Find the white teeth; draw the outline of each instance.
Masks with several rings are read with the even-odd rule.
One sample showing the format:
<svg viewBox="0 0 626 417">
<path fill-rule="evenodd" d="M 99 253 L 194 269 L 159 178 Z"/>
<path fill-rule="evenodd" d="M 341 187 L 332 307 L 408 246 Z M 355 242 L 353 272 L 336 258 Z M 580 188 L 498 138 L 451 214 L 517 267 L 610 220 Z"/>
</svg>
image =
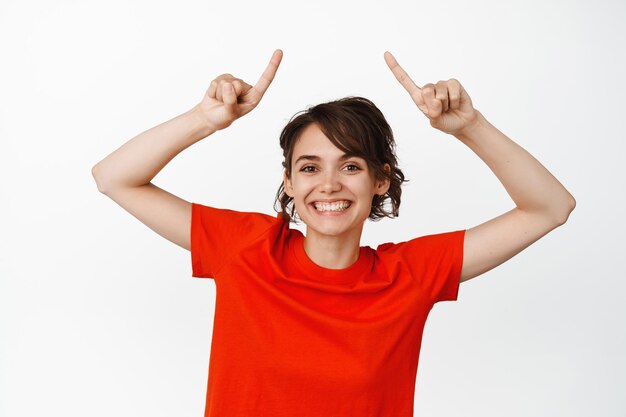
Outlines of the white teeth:
<svg viewBox="0 0 626 417">
<path fill-rule="evenodd" d="M 349 207 L 351 203 L 347 201 L 340 201 L 342 202 L 328 203 L 320 203 L 318 202 L 314 203 L 315 208 L 319 211 L 342 211 Z"/>
</svg>

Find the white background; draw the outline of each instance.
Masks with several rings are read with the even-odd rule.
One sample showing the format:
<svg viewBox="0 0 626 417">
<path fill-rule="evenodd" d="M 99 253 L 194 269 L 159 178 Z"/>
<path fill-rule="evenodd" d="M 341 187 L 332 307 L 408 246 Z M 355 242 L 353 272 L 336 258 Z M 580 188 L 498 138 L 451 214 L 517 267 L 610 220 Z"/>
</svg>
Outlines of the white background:
<svg viewBox="0 0 626 417">
<path fill-rule="evenodd" d="M 97 190 L 90 168 L 134 136 L 191 108 L 199 101 L 213 78 L 227 72 L 254 84 L 277 47 L 285 53 L 277 75 L 258 108 L 228 128 L 184 150 L 152 182 L 186 200 L 219 207 L 275 214 L 272 207 L 281 176 L 279 133 L 292 115 L 308 106 L 349 95 L 364 95 L 378 105 L 395 131 L 400 166 L 411 181 L 405 185 L 399 218 L 366 223 L 362 246 L 476 226 L 515 207 L 495 175 L 466 145 L 431 127 L 383 61 L 384 50 L 390 50 L 418 85 L 457 77 L 485 117 L 544 164 L 576 198 L 577 206 L 567 222 L 498 268 L 461 284 L 458 302 L 437 303 L 426 324 L 417 379 L 415 416 L 624 416 L 626 412 L 626 325 L 624 255 L 626 176 L 624 170 L 626 7 L 621 1 L 385 1 L 248 2 L 178 1 L 4 1 L 0 5 L 0 211 L 0 416 L 186 416 L 203 415 L 214 306 L 214 281 L 192 278 L 189 252 L 160 237 Z"/>
</svg>

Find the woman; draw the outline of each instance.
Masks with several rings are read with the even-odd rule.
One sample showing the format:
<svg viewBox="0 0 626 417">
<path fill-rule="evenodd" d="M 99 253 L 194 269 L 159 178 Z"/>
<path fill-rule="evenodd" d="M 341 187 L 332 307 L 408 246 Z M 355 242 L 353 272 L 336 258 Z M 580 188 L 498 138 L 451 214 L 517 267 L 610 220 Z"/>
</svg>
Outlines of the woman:
<svg viewBox="0 0 626 417">
<path fill-rule="evenodd" d="M 213 278 L 216 284 L 216 304 L 205 416 L 412 416 L 414 389 L 423 328 L 429 312 L 436 302 L 457 299 L 459 284 L 496 267 L 565 222 L 575 206 L 575 199 L 535 158 L 495 128 L 473 106 L 469 96 L 457 79 L 417 87 L 388 51 L 384 57 L 389 68 L 433 127 L 456 137 L 478 155 L 493 171 L 516 204 L 516 208 L 473 228 L 414 238 L 406 242 L 381 244 L 375 249 L 359 246 L 364 220 L 398 216 L 400 187 L 405 178 L 396 163 L 393 136 L 381 112 L 368 99 L 353 97 L 321 104 L 290 121 L 281 134 L 285 170 L 277 198 L 281 208 L 277 216 L 216 208 L 183 200 L 149 183 L 172 158 L 195 142 L 225 128 L 257 106 L 273 79 L 283 56 L 278 49 L 255 87 L 226 73 L 213 80 L 202 101 L 191 110 L 132 139 L 92 168 L 99 189 L 163 237 L 191 251 L 193 276 Z M 306 236 L 288 225 L 297 216 L 307 225 Z M 390 200 L 391 211 L 383 206 Z"/>
</svg>

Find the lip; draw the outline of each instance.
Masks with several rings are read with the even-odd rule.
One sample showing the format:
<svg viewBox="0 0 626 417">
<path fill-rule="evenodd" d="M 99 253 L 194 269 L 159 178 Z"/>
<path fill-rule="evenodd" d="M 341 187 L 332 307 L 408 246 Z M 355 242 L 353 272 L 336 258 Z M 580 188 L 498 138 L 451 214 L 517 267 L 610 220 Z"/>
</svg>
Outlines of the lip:
<svg viewBox="0 0 626 417">
<path fill-rule="evenodd" d="M 353 204 L 352 200 L 338 199 L 332 200 L 316 200 L 308 205 L 312 211 L 318 215 L 327 217 L 342 216 L 346 214 L 352 208 Z M 331 203 L 337 201 L 347 201 L 351 204 L 345 210 L 341 211 L 318 211 L 315 207 L 315 202 L 320 202 Z"/>
<path fill-rule="evenodd" d="M 348 199 L 343 199 L 340 198 L 336 199 L 332 199 L 322 200 L 324 199 L 318 200 L 314 200 L 309 204 L 313 204 L 317 202 L 324 203 L 331 203 L 341 201 L 348 201 L 351 205 L 352 203 L 352 201 Z"/>
</svg>

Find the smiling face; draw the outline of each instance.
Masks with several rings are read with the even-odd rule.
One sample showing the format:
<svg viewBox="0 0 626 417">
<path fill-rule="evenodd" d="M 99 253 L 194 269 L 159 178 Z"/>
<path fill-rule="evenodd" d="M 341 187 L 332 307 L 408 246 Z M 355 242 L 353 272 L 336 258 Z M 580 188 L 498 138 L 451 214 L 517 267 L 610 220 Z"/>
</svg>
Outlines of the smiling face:
<svg viewBox="0 0 626 417">
<path fill-rule="evenodd" d="M 290 179 L 284 175 L 284 186 L 286 194 L 293 198 L 298 215 L 307 226 L 307 237 L 312 234 L 337 237 L 360 236 L 364 222 L 368 217 L 372 208 L 372 199 L 377 194 L 382 195 L 386 193 L 389 187 L 389 180 L 376 181 L 365 160 L 359 157 L 347 155 L 333 144 L 323 133 L 314 122 L 303 130 L 294 147 Z"/>
</svg>

